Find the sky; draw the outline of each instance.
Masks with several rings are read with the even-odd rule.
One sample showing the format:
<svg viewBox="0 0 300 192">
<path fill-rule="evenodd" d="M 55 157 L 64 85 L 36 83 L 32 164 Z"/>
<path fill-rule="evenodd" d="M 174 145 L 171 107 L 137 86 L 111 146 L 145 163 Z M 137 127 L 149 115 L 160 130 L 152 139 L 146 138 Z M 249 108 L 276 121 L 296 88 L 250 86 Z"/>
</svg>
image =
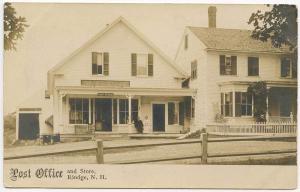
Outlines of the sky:
<svg viewBox="0 0 300 192">
<path fill-rule="evenodd" d="M 5 51 L 4 56 L 4 114 L 10 113 L 14 111 L 28 99 L 42 90 L 46 90 L 47 86 L 47 71 L 58 63 L 87 41 L 94 35 L 103 29 L 105 25 L 110 23 L 120 16 L 125 18 L 173 60 L 184 30 L 186 26 L 195 26 L 208 27 L 208 22 L 207 9 L 209 5 L 205 4 L 95 4 L 69 4 L 29 3 L 13 3 L 18 15 L 26 17 L 27 21 L 30 26 L 26 29 L 23 39 L 18 41 L 17 47 L 17 51 Z M 247 22 L 252 13 L 259 9 L 266 10 L 266 6 L 262 5 L 213 5 L 217 7 L 217 27 L 222 28 L 247 29 L 252 29 L 252 26 L 248 25 Z"/>
</svg>

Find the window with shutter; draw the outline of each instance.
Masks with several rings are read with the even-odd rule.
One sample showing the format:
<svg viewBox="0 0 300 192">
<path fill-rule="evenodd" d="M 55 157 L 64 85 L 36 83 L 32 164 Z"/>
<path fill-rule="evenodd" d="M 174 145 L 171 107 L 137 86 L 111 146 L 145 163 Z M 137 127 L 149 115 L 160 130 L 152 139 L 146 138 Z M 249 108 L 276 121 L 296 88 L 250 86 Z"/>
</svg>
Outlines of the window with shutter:
<svg viewBox="0 0 300 192">
<path fill-rule="evenodd" d="M 105 52 L 104 53 L 104 62 L 103 60 L 104 65 L 104 69 L 103 74 L 106 76 L 110 75 L 109 74 L 109 53 Z"/>
<path fill-rule="evenodd" d="M 132 53 L 131 56 L 131 72 L 132 76 L 144 76 L 142 77 L 149 76 L 153 76 L 154 69 L 153 68 L 153 54 L 142 54 Z"/>
<path fill-rule="evenodd" d="M 131 72 L 132 76 L 136 76 L 137 72 L 137 57 L 136 53 L 132 53 L 131 56 Z"/>
<path fill-rule="evenodd" d="M 220 75 L 237 75 L 237 57 L 235 56 L 230 56 L 220 55 Z"/>
<path fill-rule="evenodd" d="M 184 46 L 185 50 L 189 49 L 188 48 L 188 35 L 185 35 Z"/>
<path fill-rule="evenodd" d="M 196 60 L 192 62 L 191 63 L 191 80 L 196 79 L 197 79 L 197 60 Z"/>
<path fill-rule="evenodd" d="M 153 76 L 153 54 L 148 54 L 148 76 Z"/>
<path fill-rule="evenodd" d="M 225 55 L 220 55 L 220 75 L 225 75 Z"/>
<path fill-rule="evenodd" d="M 103 53 L 96 52 L 92 52 L 92 74 L 95 75 L 103 74 L 103 70 L 104 58 Z"/>
<path fill-rule="evenodd" d="M 235 56 L 231 56 L 231 69 L 232 67 L 231 71 L 232 71 L 230 75 L 237 75 L 237 57 Z"/>
</svg>

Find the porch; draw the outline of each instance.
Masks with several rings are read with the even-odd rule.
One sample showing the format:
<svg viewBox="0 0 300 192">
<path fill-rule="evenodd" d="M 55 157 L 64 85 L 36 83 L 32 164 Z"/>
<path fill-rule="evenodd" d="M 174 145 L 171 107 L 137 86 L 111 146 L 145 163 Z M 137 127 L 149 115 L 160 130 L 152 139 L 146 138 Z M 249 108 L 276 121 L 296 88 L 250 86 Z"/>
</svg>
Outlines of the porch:
<svg viewBox="0 0 300 192">
<path fill-rule="evenodd" d="M 248 86 L 254 82 L 236 81 L 231 82 L 224 82 L 219 84 L 221 93 L 221 97 L 220 101 L 221 105 L 221 114 L 224 118 L 223 124 L 225 122 L 228 124 L 237 124 L 246 123 L 251 124 L 256 122 L 255 113 L 256 113 L 255 104 L 256 102 L 253 95 L 247 93 Z M 267 90 L 267 94 L 265 104 L 266 104 L 265 113 L 262 118 L 265 122 L 270 123 L 293 122 L 297 121 L 297 81 L 266 81 Z"/>
<path fill-rule="evenodd" d="M 266 120 L 268 122 L 274 123 L 279 122 L 292 122 L 297 121 L 297 88 L 287 87 L 283 87 L 269 86 L 268 89 L 268 94 L 266 102 L 267 105 Z"/>
<path fill-rule="evenodd" d="M 143 122 L 144 128 L 144 133 L 179 133 L 188 128 L 189 122 L 188 112 L 190 109 L 190 100 L 192 95 L 195 94 L 194 90 L 182 89 L 156 89 L 134 88 L 110 88 L 106 87 L 101 89 L 90 88 L 86 87 L 60 87 L 58 97 L 59 104 L 57 116 L 54 115 L 54 125 L 57 118 L 58 119 L 56 133 L 65 134 L 73 134 L 77 135 L 98 133 L 102 134 L 119 133 L 138 133 L 133 123 L 139 119 Z"/>
</svg>

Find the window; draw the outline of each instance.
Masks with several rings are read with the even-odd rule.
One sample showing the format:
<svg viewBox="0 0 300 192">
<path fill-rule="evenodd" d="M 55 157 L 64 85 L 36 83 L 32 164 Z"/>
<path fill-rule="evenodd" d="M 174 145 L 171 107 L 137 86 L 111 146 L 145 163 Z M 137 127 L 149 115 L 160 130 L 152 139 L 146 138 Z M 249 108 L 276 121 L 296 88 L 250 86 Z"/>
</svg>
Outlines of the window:
<svg viewBox="0 0 300 192">
<path fill-rule="evenodd" d="M 233 96 L 232 92 L 228 92 L 230 93 L 221 93 L 221 114 L 225 116 L 229 116 L 232 117 L 233 115 L 233 109 L 232 94 Z"/>
<path fill-rule="evenodd" d="M 69 101 L 70 108 L 69 119 L 69 123 L 72 124 L 88 124 L 89 120 L 89 104 L 88 99 L 76 98 L 70 98 Z"/>
<path fill-rule="evenodd" d="M 292 63 L 290 58 L 286 57 L 285 57 L 281 59 L 281 77 L 291 77 L 292 75 Z"/>
<path fill-rule="evenodd" d="M 194 80 L 192 79 L 197 79 L 197 60 L 196 60 L 192 62 L 191 63 L 191 79 Z"/>
<path fill-rule="evenodd" d="M 128 109 L 128 99 L 120 99 L 119 102 L 119 124 L 127 124 L 128 122 L 128 114 L 129 116 Z"/>
<path fill-rule="evenodd" d="M 92 52 L 92 74 L 95 75 L 99 74 L 108 75 L 109 73 L 109 53 L 106 53 Z"/>
<path fill-rule="evenodd" d="M 184 44 L 185 51 L 187 48 L 188 50 L 188 35 L 185 35 Z"/>
<path fill-rule="evenodd" d="M 140 54 L 132 53 L 131 56 L 131 72 L 132 76 L 153 76 L 153 54 Z"/>
<path fill-rule="evenodd" d="M 138 119 L 138 99 L 132 99 L 131 102 L 131 112 L 132 110 L 131 115 L 132 121 L 137 121 Z"/>
<path fill-rule="evenodd" d="M 219 57 L 220 63 L 220 74 L 223 75 L 237 75 L 237 57 L 235 56 L 230 56 L 220 55 L 220 59 Z"/>
<path fill-rule="evenodd" d="M 259 74 L 259 58 L 257 57 L 248 57 L 248 76 L 258 76 Z"/>
<path fill-rule="evenodd" d="M 245 92 L 235 92 L 235 115 L 236 117 L 243 116 L 252 116 L 252 95 Z"/>
<path fill-rule="evenodd" d="M 168 125 L 178 124 L 179 119 L 178 114 L 179 116 L 178 109 L 178 103 L 170 102 L 168 102 Z"/>
</svg>

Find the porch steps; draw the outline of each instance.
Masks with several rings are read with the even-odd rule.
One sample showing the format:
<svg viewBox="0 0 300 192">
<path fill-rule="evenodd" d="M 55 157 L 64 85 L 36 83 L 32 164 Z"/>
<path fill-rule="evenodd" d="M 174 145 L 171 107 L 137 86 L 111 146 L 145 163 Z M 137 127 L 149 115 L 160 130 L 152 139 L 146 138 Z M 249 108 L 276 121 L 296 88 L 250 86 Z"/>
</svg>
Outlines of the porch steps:
<svg viewBox="0 0 300 192">
<path fill-rule="evenodd" d="M 183 135 L 184 134 L 132 134 L 128 136 L 130 137 L 128 138 L 133 139 L 175 139 Z"/>
</svg>

